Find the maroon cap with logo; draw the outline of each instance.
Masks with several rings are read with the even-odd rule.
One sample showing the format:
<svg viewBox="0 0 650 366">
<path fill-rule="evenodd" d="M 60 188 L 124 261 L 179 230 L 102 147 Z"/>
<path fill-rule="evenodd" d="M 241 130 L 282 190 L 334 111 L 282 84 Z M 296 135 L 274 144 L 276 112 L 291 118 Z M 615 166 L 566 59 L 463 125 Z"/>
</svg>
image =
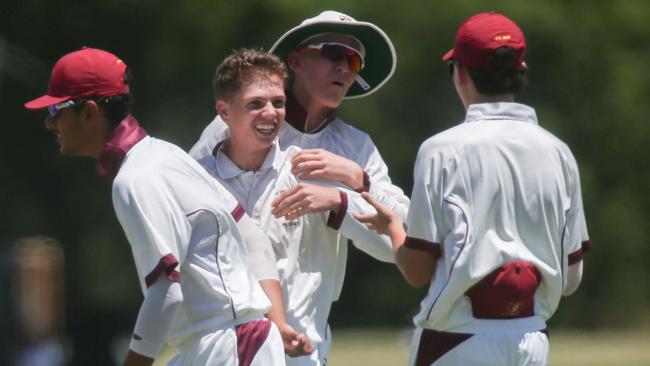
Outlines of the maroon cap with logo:
<svg viewBox="0 0 650 366">
<path fill-rule="evenodd" d="M 467 291 L 466 295 L 470 298 L 474 317 L 481 319 L 506 319 L 534 316 L 534 295 L 542 279 L 539 270 L 531 264 L 521 261 L 514 261 L 503 265 L 484 278 Z"/>
<path fill-rule="evenodd" d="M 443 61 L 455 60 L 469 68 L 486 69 L 490 66 L 490 55 L 496 49 L 502 47 L 509 47 L 514 49 L 517 53 L 516 67 L 520 69 L 526 69 L 525 59 L 526 49 L 526 41 L 522 31 L 513 21 L 501 14 L 494 12 L 487 12 L 474 15 L 463 22 L 456 35 L 454 47 L 443 56 Z"/>
<path fill-rule="evenodd" d="M 58 60 L 53 69 L 46 94 L 25 104 L 26 109 L 40 109 L 72 99 L 95 97 L 105 97 L 126 94 L 130 93 L 126 74 L 127 66 L 121 59 L 111 53 L 98 49 L 84 47 L 80 50 L 69 53 Z"/>
</svg>

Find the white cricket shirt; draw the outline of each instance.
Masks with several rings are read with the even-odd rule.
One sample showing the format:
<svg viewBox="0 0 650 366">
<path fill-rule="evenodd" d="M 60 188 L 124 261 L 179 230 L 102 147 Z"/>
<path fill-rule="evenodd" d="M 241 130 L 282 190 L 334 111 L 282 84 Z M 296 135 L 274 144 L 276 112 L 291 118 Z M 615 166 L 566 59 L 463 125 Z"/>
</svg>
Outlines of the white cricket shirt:
<svg viewBox="0 0 650 366">
<path fill-rule="evenodd" d="M 497 322 L 509 322 L 511 327 L 538 330 L 545 328 L 545 321 L 556 311 L 566 280 L 564 276 L 569 264 L 581 260 L 583 252 L 590 248 L 582 204 L 578 167 L 568 147 L 553 135 L 538 126 L 535 111 L 528 106 L 514 103 L 470 104 L 464 122 L 426 140 L 420 148 L 415 167 L 412 199 L 408 217 L 408 242 L 426 243 L 433 250 L 441 250 L 434 279 L 414 321 L 416 325 L 437 330 L 477 333 L 487 330 L 504 329 L 509 327 L 491 326 Z M 495 321 L 473 319 L 469 298 L 463 294 L 481 279 L 503 264 L 514 260 L 521 260 L 534 264 L 541 273 L 542 280 L 534 298 L 535 317 Z"/>
<path fill-rule="evenodd" d="M 183 300 L 174 328 L 168 338 L 168 344 L 177 345 L 193 335 L 225 326 L 260 318 L 270 309 L 270 303 L 249 269 L 248 252 L 234 220 L 244 213 L 234 197 L 209 175 L 196 161 L 175 145 L 147 136 L 134 119 L 130 116 L 116 130 L 107 146 L 114 146 L 125 155 L 124 160 L 113 161 L 113 166 L 119 168 L 113 183 L 113 203 L 118 218 L 131 245 L 138 275 L 143 291 L 162 274 L 174 281 L 180 282 Z M 193 230 L 200 215 L 207 215 L 215 221 L 214 229 Z M 120 139 L 131 141 L 122 147 Z M 138 128 L 141 132 L 139 137 L 134 137 Z"/>
<path fill-rule="evenodd" d="M 347 208 L 343 207 L 336 216 L 328 212 L 310 214 L 288 221 L 283 218 L 277 219 L 271 214 L 271 203 L 278 194 L 293 187 L 300 182 L 291 172 L 291 158 L 301 149 L 292 145 L 287 151 L 280 151 L 276 141 L 259 170 L 255 171 L 241 171 L 223 151 L 221 143 L 215 150 L 215 156 L 206 156 L 199 161 L 207 170 L 232 192 L 249 214 L 270 238 L 278 260 L 278 268 L 286 302 L 287 321 L 299 332 L 303 332 L 316 344 L 326 339 L 327 321 L 332 302 L 338 298 L 344 279 L 347 255 L 347 238 L 353 239 L 356 246 L 379 260 L 394 262 L 389 237 L 377 235 L 351 216 L 352 212 L 367 213 L 375 211 L 358 193 L 321 181 L 304 182 L 336 187 L 347 196 Z"/>
</svg>

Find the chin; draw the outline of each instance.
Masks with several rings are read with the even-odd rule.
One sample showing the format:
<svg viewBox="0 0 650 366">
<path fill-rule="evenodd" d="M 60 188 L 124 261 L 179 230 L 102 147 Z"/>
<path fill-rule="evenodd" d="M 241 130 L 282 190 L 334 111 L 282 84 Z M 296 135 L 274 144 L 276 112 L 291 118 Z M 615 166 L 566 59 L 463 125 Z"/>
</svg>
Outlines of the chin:
<svg viewBox="0 0 650 366">
<path fill-rule="evenodd" d="M 342 102 L 344 95 L 339 96 L 331 97 L 321 99 L 324 107 L 334 109 L 339 107 Z"/>
</svg>

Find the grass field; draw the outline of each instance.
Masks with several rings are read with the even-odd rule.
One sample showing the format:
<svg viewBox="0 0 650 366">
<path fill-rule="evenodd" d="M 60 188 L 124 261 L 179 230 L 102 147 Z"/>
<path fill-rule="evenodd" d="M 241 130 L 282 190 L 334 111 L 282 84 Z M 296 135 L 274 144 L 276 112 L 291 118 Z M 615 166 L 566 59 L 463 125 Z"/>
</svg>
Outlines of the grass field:
<svg viewBox="0 0 650 366">
<path fill-rule="evenodd" d="M 551 352 L 550 365 L 557 366 L 650 366 L 650 331 L 602 332 L 581 332 L 565 330 L 552 330 L 550 338 L 551 342 Z M 385 366 L 406 365 L 410 343 L 410 331 L 402 330 L 334 330 L 332 350 L 327 363 L 332 366 Z M 155 366 L 162 366 L 169 355 L 156 362 Z"/>
<path fill-rule="evenodd" d="M 557 330 L 551 332 L 550 338 L 551 344 L 550 365 L 559 366 L 623 366 L 633 366 L 650 365 L 650 331 L 618 332 L 595 332 L 589 333 Z M 332 349 L 328 364 L 335 366 L 352 366 L 365 365 L 382 366 L 407 365 L 410 342 L 410 332 L 406 331 L 386 330 L 341 330 L 334 331 Z"/>
</svg>

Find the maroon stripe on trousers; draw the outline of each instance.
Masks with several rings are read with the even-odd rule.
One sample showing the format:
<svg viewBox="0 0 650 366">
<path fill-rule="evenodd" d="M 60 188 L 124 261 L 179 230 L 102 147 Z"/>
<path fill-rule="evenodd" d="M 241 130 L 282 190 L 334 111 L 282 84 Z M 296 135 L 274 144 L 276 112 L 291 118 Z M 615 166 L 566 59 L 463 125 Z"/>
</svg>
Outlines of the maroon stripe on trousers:
<svg viewBox="0 0 650 366">
<path fill-rule="evenodd" d="M 421 336 L 418 348 L 417 355 L 415 362 L 415 366 L 429 366 L 458 345 L 473 336 L 470 334 L 462 333 L 442 332 L 428 329 L 424 329 Z"/>
<path fill-rule="evenodd" d="M 239 362 L 238 366 L 249 366 L 252 362 L 256 354 L 267 338 L 271 327 L 271 322 L 267 320 L 256 320 L 236 326 L 237 344 L 237 349 Z"/>
</svg>

